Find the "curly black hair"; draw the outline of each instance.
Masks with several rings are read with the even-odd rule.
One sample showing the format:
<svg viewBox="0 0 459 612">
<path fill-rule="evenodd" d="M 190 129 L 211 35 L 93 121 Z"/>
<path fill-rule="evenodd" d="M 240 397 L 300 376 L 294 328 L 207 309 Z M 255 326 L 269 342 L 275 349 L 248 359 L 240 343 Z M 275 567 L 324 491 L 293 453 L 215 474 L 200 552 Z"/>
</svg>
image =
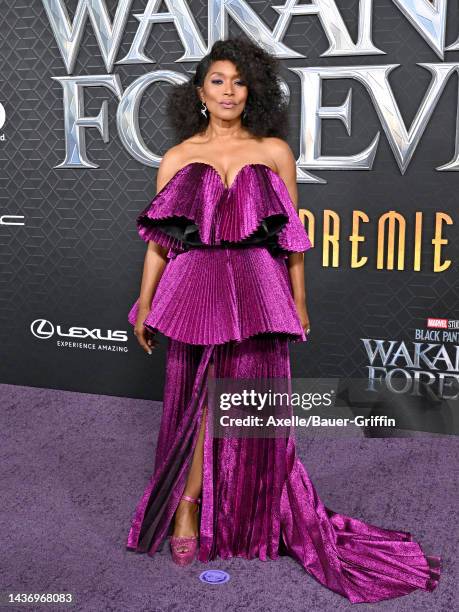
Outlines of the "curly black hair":
<svg viewBox="0 0 459 612">
<path fill-rule="evenodd" d="M 167 101 L 167 112 L 169 120 L 179 142 L 205 130 L 210 120 L 201 113 L 201 101 L 196 87 L 201 87 L 212 62 L 220 60 L 229 60 L 236 66 L 241 77 L 248 86 L 248 95 L 244 111 L 241 117 L 241 124 L 256 137 L 269 137 L 275 136 L 285 139 L 288 131 L 288 122 L 287 101 L 281 88 L 279 74 L 279 63 L 277 59 L 257 44 L 241 37 L 215 41 L 209 53 L 198 64 L 194 75 L 187 82 L 172 86 Z"/>
</svg>

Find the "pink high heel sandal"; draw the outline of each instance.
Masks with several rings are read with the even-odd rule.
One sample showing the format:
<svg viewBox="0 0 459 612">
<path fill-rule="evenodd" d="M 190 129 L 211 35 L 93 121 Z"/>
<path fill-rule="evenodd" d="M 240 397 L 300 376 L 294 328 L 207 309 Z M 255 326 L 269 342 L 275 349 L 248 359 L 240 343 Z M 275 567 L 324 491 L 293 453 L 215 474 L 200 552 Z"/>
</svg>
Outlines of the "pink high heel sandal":
<svg viewBox="0 0 459 612">
<path fill-rule="evenodd" d="M 172 559 L 178 566 L 186 566 L 193 562 L 197 551 L 198 540 L 198 536 L 171 536 L 170 542 Z M 182 499 L 199 505 L 201 500 L 198 498 L 193 498 L 186 495 L 182 495 Z"/>
</svg>

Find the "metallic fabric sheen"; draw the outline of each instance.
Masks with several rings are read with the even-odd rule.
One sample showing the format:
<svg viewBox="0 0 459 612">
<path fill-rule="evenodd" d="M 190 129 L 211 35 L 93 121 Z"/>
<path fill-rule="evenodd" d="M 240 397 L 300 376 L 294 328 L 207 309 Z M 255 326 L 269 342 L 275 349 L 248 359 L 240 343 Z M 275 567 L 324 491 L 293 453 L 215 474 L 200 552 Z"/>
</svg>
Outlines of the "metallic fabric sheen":
<svg viewBox="0 0 459 612">
<path fill-rule="evenodd" d="M 292 556 L 315 580 L 354 603 L 375 602 L 405 595 L 417 589 L 433 591 L 439 582 L 441 557 L 426 556 L 409 532 L 384 529 L 331 510 L 323 504 L 296 452 L 293 427 L 287 438 L 219 438 L 212 436 L 213 413 L 207 402 L 207 378 L 290 378 L 289 341 L 305 340 L 293 303 L 285 259 L 289 252 L 305 251 L 312 246 L 288 196 L 285 184 L 271 169 L 261 164 L 250 164 L 241 169 L 232 185 L 227 189 L 216 171 L 207 164 L 193 163 L 180 170 L 138 218 L 140 236 L 168 247 L 170 256 L 144 324 L 160 330 L 168 337 L 166 376 L 162 416 L 153 473 L 134 512 L 126 548 L 153 556 L 172 532 L 174 514 L 184 489 L 205 408 L 207 406 L 204 446 L 203 479 L 198 558 L 203 564 L 216 558 L 277 559 L 282 553 Z M 252 235 L 270 215 L 278 215 L 265 228 L 268 243 L 252 243 L 237 248 L 233 245 Z M 129 321 L 135 325 L 137 302 L 129 312 Z M 168 219 L 162 227 L 172 234 L 165 234 L 156 221 Z M 222 245 L 223 238 L 234 243 Z M 194 236 L 188 245 L 186 236 Z"/>
<path fill-rule="evenodd" d="M 294 207 L 284 182 L 271 168 L 262 164 L 249 164 L 241 168 L 231 186 L 225 189 L 217 171 L 206 163 L 194 162 L 179 170 L 137 218 L 139 235 L 144 241 L 152 240 L 169 249 L 167 265 L 155 293 L 144 325 L 173 339 L 192 344 L 221 344 L 231 340 L 240 341 L 259 333 L 278 333 L 287 335 L 294 342 L 307 341 L 296 312 L 286 260 L 289 252 L 307 251 L 312 245 Z M 128 314 L 128 321 L 135 326 L 139 304 L 138 298 Z"/>
</svg>

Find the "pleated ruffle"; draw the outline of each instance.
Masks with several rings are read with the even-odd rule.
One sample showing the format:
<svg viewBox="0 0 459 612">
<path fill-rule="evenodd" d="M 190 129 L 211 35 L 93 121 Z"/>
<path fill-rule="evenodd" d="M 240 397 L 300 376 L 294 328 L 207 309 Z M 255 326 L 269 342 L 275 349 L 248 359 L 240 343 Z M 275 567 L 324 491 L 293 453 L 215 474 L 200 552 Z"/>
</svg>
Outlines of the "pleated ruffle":
<svg viewBox="0 0 459 612">
<path fill-rule="evenodd" d="M 273 257 L 265 247 L 250 247 L 236 249 L 218 247 L 202 249 L 192 249 L 168 262 L 156 289 L 148 316 L 144 320 L 144 325 L 154 331 L 158 331 L 171 338 L 188 344 L 211 345 L 226 343 L 231 340 L 238 341 L 263 333 L 286 334 L 292 342 L 307 341 L 293 301 L 288 270 L 283 259 Z M 136 300 L 128 315 L 129 322 L 135 326 L 140 302 Z"/>
<path fill-rule="evenodd" d="M 287 257 L 289 252 L 303 252 L 309 249 L 312 245 L 290 197 L 287 187 L 281 177 L 268 166 L 263 164 L 248 164 L 241 168 L 230 188 L 225 187 L 219 174 L 211 165 L 201 162 L 193 162 L 180 169 L 137 217 L 137 226 L 140 237 L 146 241 L 152 240 L 169 249 L 168 257 L 172 258 L 193 246 L 208 245 L 224 245 L 230 243 L 243 242 L 255 244 L 266 244 L 274 253 Z"/>
</svg>

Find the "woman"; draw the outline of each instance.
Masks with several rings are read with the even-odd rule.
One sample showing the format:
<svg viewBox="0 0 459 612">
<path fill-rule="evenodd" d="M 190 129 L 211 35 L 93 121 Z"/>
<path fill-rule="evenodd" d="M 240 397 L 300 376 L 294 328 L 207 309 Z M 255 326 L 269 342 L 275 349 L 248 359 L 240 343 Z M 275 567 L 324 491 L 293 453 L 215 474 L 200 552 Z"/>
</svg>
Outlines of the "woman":
<svg viewBox="0 0 459 612">
<path fill-rule="evenodd" d="M 140 345 L 149 353 L 158 344 L 153 335 L 159 330 L 167 337 L 167 368 L 162 419 L 156 452 L 154 472 L 134 515 L 126 547 L 153 555 L 169 534 L 173 560 L 185 566 L 197 556 L 200 561 L 233 557 L 276 559 L 282 551 L 292 556 L 319 582 L 353 602 L 373 602 L 406 594 L 418 588 L 433 591 L 439 580 L 440 557 L 427 557 L 408 532 L 383 529 L 330 510 L 321 502 L 301 462 L 296 456 L 294 438 L 213 437 L 207 398 L 207 378 L 290 378 L 289 342 L 306 341 L 310 326 L 305 300 L 304 252 L 312 246 L 297 213 L 296 167 L 294 157 L 283 137 L 287 126 L 286 107 L 279 84 L 277 60 L 256 45 L 238 38 L 215 43 L 209 55 L 202 59 L 191 82 L 175 87 L 168 106 L 180 142 L 165 154 L 158 170 L 158 194 L 137 219 L 139 234 L 148 244 L 140 293 L 128 316 Z"/>
</svg>

